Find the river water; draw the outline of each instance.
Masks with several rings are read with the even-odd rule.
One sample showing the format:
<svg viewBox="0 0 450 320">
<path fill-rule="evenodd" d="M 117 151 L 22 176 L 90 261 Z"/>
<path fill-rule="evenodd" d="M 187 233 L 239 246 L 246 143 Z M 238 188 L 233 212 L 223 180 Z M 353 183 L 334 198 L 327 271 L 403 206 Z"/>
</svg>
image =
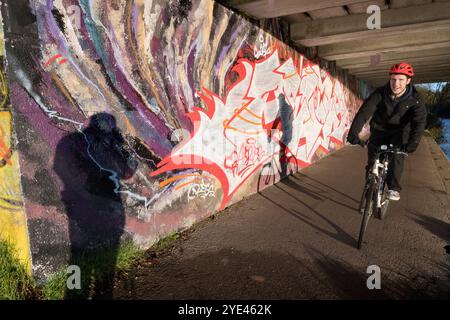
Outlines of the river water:
<svg viewBox="0 0 450 320">
<path fill-rule="evenodd" d="M 444 141 L 440 146 L 446 155 L 448 160 L 450 160 L 450 119 L 442 119 L 443 127 L 443 131 Z"/>
</svg>

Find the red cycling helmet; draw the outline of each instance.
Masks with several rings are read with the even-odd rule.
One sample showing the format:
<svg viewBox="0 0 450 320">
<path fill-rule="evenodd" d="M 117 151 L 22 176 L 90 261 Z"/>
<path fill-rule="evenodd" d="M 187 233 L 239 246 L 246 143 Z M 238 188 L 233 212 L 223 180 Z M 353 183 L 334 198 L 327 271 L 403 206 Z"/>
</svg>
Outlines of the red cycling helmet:
<svg viewBox="0 0 450 320">
<path fill-rule="evenodd" d="M 401 62 L 392 66 L 389 72 L 390 76 L 392 74 L 401 74 L 411 77 L 415 74 L 411 65 L 405 62 Z"/>
</svg>

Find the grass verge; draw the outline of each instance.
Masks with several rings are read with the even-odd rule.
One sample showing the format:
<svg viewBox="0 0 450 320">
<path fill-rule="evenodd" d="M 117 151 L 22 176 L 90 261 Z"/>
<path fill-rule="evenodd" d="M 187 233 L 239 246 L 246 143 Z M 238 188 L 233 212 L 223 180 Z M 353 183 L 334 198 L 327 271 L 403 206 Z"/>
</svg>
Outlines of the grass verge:
<svg viewBox="0 0 450 320">
<path fill-rule="evenodd" d="M 443 124 L 441 119 L 435 115 L 433 114 L 429 114 L 427 120 L 427 131 L 436 142 L 438 144 L 440 144 L 444 142 L 443 128 Z"/>
<path fill-rule="evenodd" d="M 72 299 L 93 299 L 101 297 L 110 299 L 113 286 L 114 276 L 116 272 L 127 269 L 131 266 L 133 262 L 143 256 L 145 251 L 137 247 L 130 241 L 122 243 L 118 248 L 105 248 L 92 251 L 86 251 L 79 254 L 73 258 L 71 264 L 79 267 L 80 273 L 80 289 L 67 290 L 67 284 L 68 278 L 75 273 L 67 273 L 68 265 L 63 268 L 48 279 L 42 289 L 42 293 L 43 299 L 49 300 Z"/>
<path fill-rule="evenodd" d="M 124 242 L 117 248 L 106 248 L 83 252 L 73 257 L 71 264 L 80 267 L 80 289 L 67 290 L 67 282 L 71 274 L 67 272 L 69 265 L 65 266 L 51 276 L 42 286 L 38 286 L 15 256 L 15 252 L 12 246 L 4 241 L 0 241 L 0 299 L 20 300 L 29 299 L 59 300 L 66 299 L 83 299 L 110 298 L 115 274 L 128 269 L 138 260 L 145 257 L 146 251 L 139 248 L 130 241 Z M 175 232 L 161 239 L 150 248 L 148 252 L 159 253 L 166 251 L 180 238 L 181 233 Z"/>
<path fill-rule="evenodd" d="M 15 248 L 8 242 L 0 239 L 0 300 L 16 300 L 33 299 L 37 297 L 37 290 L 33 280 L 24 267 L 17 258 Z"/>
<path fill-rule="evenodd" d="M 182 235 L 178 232 L 174 232 L 165 237 L 161 239 L 156 243 L 152 246 L 150 250 L 157 252 L 159 252 L 163 251 L 167 249 L 173 245 L 175 240 L 176 240 L 181 237 L 179 236 Z"/>
</svg>

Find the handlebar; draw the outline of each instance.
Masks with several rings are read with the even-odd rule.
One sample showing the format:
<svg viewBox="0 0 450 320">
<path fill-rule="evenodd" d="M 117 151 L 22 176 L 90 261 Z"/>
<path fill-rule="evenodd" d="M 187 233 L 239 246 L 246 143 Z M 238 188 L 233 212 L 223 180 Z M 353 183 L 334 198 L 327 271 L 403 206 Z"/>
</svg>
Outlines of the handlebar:
<svg viewBox="0 0 450 320">
<path fill-rule="evenodd" d="M 400 154 L 406 156 L 410 155 L 409 154 L 403 151 L 399 150 L 394 150 L 390 151 L 386 151 L 390 153 Z M 382 153 L 381 151 L 380 153 Z"/>
<path fill-rule="evenodd" d="M 386 145 L 382 145 L 378 148 L 377 153 L 379 155 L 383 153 L 388 153 L 401 154 L 405 156 L 408 156 L 408 153 L 407 153 L 400 148 L 396 147 L 391 146 L 393 145 L 388 146 Z"/>
<path fill-rule="evenodd" d="M 379 155 L 383 153 L 390 153 L 401 154 L 405 156 L 408 156 L 408 153 L 398 147 L 394 147 L 391 143 L 391 145 L 382 145 L 378 147 L 377 151 L 377 155 Z M 360 140 L 358 144 L 356 144 L 364 148 L 365 147 L 368 145 L 369 141 L 370 140 Z"/>
</svg>

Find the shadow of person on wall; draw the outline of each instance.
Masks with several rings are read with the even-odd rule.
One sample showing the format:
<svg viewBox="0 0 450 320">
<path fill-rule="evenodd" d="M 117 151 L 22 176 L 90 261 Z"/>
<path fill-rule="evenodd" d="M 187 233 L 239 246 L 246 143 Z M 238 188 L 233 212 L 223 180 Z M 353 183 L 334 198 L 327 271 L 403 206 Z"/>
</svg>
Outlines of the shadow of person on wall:
<svg viewBox="0 0 450 320">
<path fill-rule="evenodd" d="M 295 174 L 298 170 L 298 166 L 296 158 L 289 150 L 288 145 L 292 140 L 293 126 L 293 109 L 287 102 L 284 94 L 280 93 L 278 96 L 278 108 L 275 120 L 266 127 L 267 133 L 267 139 L 269 152 L 271 155 L 271 161 L 263 165 L 258 178 L 257 191 L 258 193 L 266 187 L 276 182 L 278 174 L 280 180 L 288 176 L 288 166 L 290 166 L 289 170 L 289 174 Z M 276 141 L 280 147 L 279 156 L 278 161 L 279 159 L 280 168 L 275 159 L 276 152 L 271 141 Z M 281 131 L 281 138 L 278 140 L 274 138 L 278 129 Z"/>
<path fill-rule="evenodd" d="M 282 135 L 279 143 L 280 147 L 279 160 L 281 168 L 280 179 L 285 178 L 288 174 L 287 169 L 289 162 L 289 156 L 288 158 L 289 150 L 288 145 L 292 139 L 292 135 L 293 125 L 292 127 L 293 119 L 293 111 L 291 106 L 287 102 L 284 94 L 278 94 L 278 105 L 279 107 L 277 119 L 281 122 L 281 127 Z"/>
<path fill-rule="evenodd" d="M 72 284 L 75 288 L 67 286 L 65 294 L 65 299 L 82 298 L 96 298 L 100 295 L 104 298 L 112 298 L 113 280 L 120 240 L 123 233 L 125 221 L 124 209 L 120 194 L 120 179 L 129 179 L 137 169 L 137 162 L 125 148 L 125 142 L 113 116 L 106 113 L 99 113 L 92 116 L 88 126 L 80 132 L 76 132 L 64 137 L 58 144 L 54 161 L 54 169 L 63 182 L 62 200 L 65 205 L 68 218 L 71 255 L 69 265 L 79 266 L 81 281 L 81 288 L 77 287 L 75 277 Z M 77 271 L 72 271 L 74 276 Z"/>
</svg>

